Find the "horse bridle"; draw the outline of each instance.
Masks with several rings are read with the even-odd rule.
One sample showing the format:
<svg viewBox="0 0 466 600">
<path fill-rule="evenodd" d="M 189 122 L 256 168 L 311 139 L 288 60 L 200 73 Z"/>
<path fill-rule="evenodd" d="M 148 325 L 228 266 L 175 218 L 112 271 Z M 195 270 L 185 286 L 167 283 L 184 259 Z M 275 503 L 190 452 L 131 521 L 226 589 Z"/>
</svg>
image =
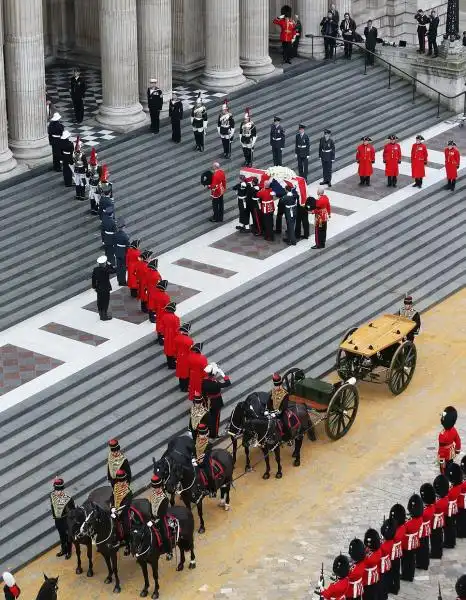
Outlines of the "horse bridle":
<svg viewBox="0 0 466 600">
<path fill-rule="evenodd" d="M 230 417 L 230 426 L 227 431 L 227 434 L 233 437 L 237 438 L 241 436 L 244 430 L 244 427 L 239 427 L 233 422 L 233 418 L 235 413 L 238 408 L 238 404 L 234 409 L 233 412 Z M 237 432 L 237 433 L 228 430 L 232 427 L 235 428 Z"/>
<path fill-rule="evenodd" d="M 144 523 L 143 525 L 142 523 L 142 527 L 146 527 L 149 529 L 150 537 L 150 541 L 148 546 L 147 549 L 140 553 L 135 552 L 135 557 L 138 558 L 143 556 L 152 548 L 153 540 L 152 528 L 148 526 L 149 525 Z M 141 545 L 142 545 L 143 539 L 142 537 L 141 541 Z"/>
<path fill-rule="evenodd" d="M 100 545 L 105 542 L 109 540 L 113 533 L 114 529 L 113 519 L 111 515 L 109 515 L 110 521 L 110 532 L 108 536 L 104 539 L 100 541 L 97 541 L 97 533 L 94 533 L 94 535 L 88 534 L 94 544 L 96 546 Z M 85 520 L 81 526 L 80 531 L 81 535 L 83 532 L 83 526 L 87 523 L 94 512 L 95 508 L 86 516 Z M 86 515 L 84 508 L 83 509 Z M 96 519 L 99 520 L 101 519 Z"/>
<path fill-rule="evenodd" d="M 197 473 L 196 472 L 194 465 L 191 465 L 193 473 L 193 480 L 190 485 L 186 488 L 182 488 L 181 485 L 181 481 L 178 482 L 176 493 L 179 495 L 189 490 L 193 487 L 196 480 Z M 184 466 L 177 463 L 177 466 L 181 468 L 183 470 L 184 470 L 188 467 L 184 467 Z"/>
</svg>

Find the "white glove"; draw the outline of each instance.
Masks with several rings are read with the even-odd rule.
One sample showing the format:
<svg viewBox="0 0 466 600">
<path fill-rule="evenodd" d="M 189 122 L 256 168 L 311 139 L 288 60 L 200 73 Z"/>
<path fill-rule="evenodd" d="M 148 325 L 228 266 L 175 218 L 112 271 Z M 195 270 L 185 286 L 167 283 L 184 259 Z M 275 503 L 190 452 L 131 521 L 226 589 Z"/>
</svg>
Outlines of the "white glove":
<svg viewBox="0 0 466 600">
<path fill-rule="evenodd" d="M 193 123 L 194 119 L 195 118 L 191 117 L 191 126 Z"/>
<path fill-rule="evenodd" d="M 225 373 L 220 369 L 218 369 L 217 374 L 219 377 L 224 378 L 225 378 Z"/>
<path fill-rule="evenodd" d="M 220 127 L 217 127 L 218 135 L 220 135 Z"/>
<path fill-rule="evenodd" d="M 270 412 L 269 414 L 269 411 L 264 411 L 264 416 L 269 416 Z"/>
<path fill-rule="evenodd" d="M 280 17 L 278 18 L 283 19 L 284 17 L 284 15 L 280 15 Z"/>
</svg>

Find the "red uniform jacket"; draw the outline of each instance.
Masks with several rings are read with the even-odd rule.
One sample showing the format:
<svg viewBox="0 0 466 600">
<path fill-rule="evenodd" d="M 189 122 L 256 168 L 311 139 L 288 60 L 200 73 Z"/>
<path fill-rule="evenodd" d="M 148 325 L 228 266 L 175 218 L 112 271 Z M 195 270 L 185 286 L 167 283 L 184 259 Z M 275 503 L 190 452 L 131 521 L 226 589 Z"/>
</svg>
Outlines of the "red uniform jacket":
<svg viewBox="0 0 466 600">
<path fill-rule="evenodd" d="M 452 487 L 449 491 L 448 496 L 448 509 L 447 516 L 452 517 L 458 513 L 458 506 L 461 490 L 463 483 Z"/>
<path fill-rule="evenodd" d="M 391 560 L 393 545 L 393 540 L 387 540 L 382 543 L 381 548 L 381 561 L 380 570 L 382 574 L 387 572 L 391 570 Z"/>
<path fill-rule="evenodd" d="M 348 587 L 349 580 L 346 576 L 346 578 L 340 579 L 333 583 L 329 585 L 326 589 L 322 591 L 322 597 L 327 600 L 345 600 Z"/>
<path fill-rule="evenodd" d="M 128 248 L 126 255 L 127 280 L 127 284 L 130 289 L 137 289 L 138 286 L 137 283 L 135 271 L 136 267 L 139 263 L 138 258 L 141 253 L 139 249 L 132 248 Z"/>
<path fill-rule="evenodd" d="M 139 260 L 135 268 L 137 284 L 138 293 L 137 297 L 140 301 L 141 297 L 142 299 L 143 287 L 145 284 L 145 279 L 148 268 L 147 265 L 147 261 Z"/>
<path fill-rule="evenodd" d="M 349 574 L 348 579 L 348 586 L 346 594 L 346 598 L 358 598 L 363 595 L 364 588 L 363 585 L 363 581 L 365 574 L 365 560 L 362 560 L 361 562 L 354 564 Z"/>
<path fill-rule="evenodd" d="M 405 534 L 402 543 L 402 547 L 403 551 L 407 551 L 416 550 L 420 545 L 419 539 L 420 535 L 420 531 L 422 526 L 423 521 L 423 517 L 419 517 L 417 518 L 412 518 L 407 521 L 405 528 Z"/>
<path fill-rule="evenodd" d="M 426 145 L 422 143 L 414 143 L 412 147 L 411 154 L 411 158 L 412 178 L 417 179 L 425 177 L 425 166 L 428 160 L 428 153 Z"/>
<path fill-rule="evenodd" d="M 154 290 L 156 285 L 161 279 L 160 273 L 156 270 L 147 268 L 146 273 L 143 292 L 141 299 L 148 304 L 149 302 L 149 297 Z"/>
<path fill-rule="evenodd" d="M 432 531 L 432 525 L 434 513 L 434 505 L 425 506 L 422 517 L 422 525 L 420 531 L 420 538 L 429 537 Z"/>
<path fill-rule="evenodd" d="M 385 175 L 388 177 L 397 177 L 399 174 L 399 165 L 401 161 L 401 146 L 397 143 L 389 143 L 384 146 L 383 155 L 383 161 L 385 164 Z"/>
<path fill-rule="evenodd" d="M 451 180 L 455 180 L 457 177 L 457 171 L 460 165 L 460 153 L 456 147 L 446 147 L 444 151 L 445 155 L 445 164 L 447 179 Z"/>
<path fill-rule="evenodd" d="M 175 346 L 174 341 L 179 329 L 180 325 L 180 321 L 179 317 L 175 314 L 164 311 L 162 314 L 162 327 L 164 338 L 164 352 L 166 356 L 172 357 L 176 356 L 176 350 Z"/>
<path fill-rule="evenodd" d="M 190 351 L 188 360 L 189 372 L 189 379 L 188 396 L 189 400 L 193 400 L 196 392 L 200 393 L 201 391 L 202 381 L 206 374 L 204 370 L 208 363 L 208 361 L 205 355 Z"/>
<path fill-rule="evenodd" d="M 316 199 L 316 208 L 311 211 L 315 216 L 315 221 L 316 227 L 323 223 L 327 222 L 329 217 L 331 216 L 331 210 L 330 203 L 328 198 L 325 194 Z"/>
<path fill-rule="evenodd" d="M 369 585 L 373 585 L 379 582 L 380 578 L 380 567 L 382 554 L 381 549 L 374 551 L 367 551 L 369 552 L 364 562 L 365 564 L 365 570 L 363 582 L 363 586 Z"/>
<path fill-rule="evenodd" d="M 170 297 L 168 293 L 162 290 L 155 288 L 149 296 L 148 310 L 155 313 L 156 318 L 155 331 L 161 333 L 159 328 L 162 312 L 165 307 L 170 301 Z"/>
<path fill-rule="evenodd" d="M 176 377 L 183 379 L 189 379 L 189 365 L 190 347 L 194 344 L 194 340 L 188 335 L 179 332 L 174 339 L 176 362 Z"/>
<path fill-rule="evenodd" d="M 260 200 L 260 204 L 261 212 L 265 214 L 274 213 L 275 207 L 274 198 L 275 196 L 273 192 L 270 188 L 266 188 L 259 190 L 256 195 Z"/>
<path fill-rule="evenodd" d="M 466 509 L 466 481 L 465 481 L 461 484 L 460 489 L 460 494 L 458 500 L 458 510 L 462 510 Z"/>
<path fill-rule="evenodd" d="M 438 440 L 439 447 L 438 448 L 438 460 L 450 460 L 454 459 L 456 455 L 461 451 L 461 439 L 455 427 L 448 430 L 443 430 L 439 433 Z"/>
<path fill-rule="evenodd" d="M 437 529 L 443 527 L 445 523 L 445 517 L 448 513 L 448 496 L 437 500 L 434 506 L 434 511 L 432 529 Z"/>
<path fill-rule="evenodd" d="M 373 173 L 373 166 L 372 166 L 375 161 L 375 150 L 373 146 L 369 144 L 361 144 L 357 147 L 356 156 L 356 161 L 358 164 L 358 175 L 361 177 L 370 177 Z"/>
<path fill-rule="evenodd" d="M 211 183 L 208 187 L 210 188 L 211 192 L 211 198 L 220 198 L 224 193 L 226 189 L 226 179 L 224 171 L 218 168 L 213 174 Z"/>
<path fill-rule="evenodd" d="M 397 528 L 393 542 L 392 554 L 391 558 L 393 562 L 393 560 L 401 558 L 403 552 L 402 549 L 402 545 L 405 534 L 406 527 L 405 523 Z"/>
<path fill-rule="evenodd" d="M 273 21 L 274 24 L 279 26 L 281 30 L 280 37 L 280 42 L 292 42 L 296 34 L 296 24 L 292 19 L 286 18 L 281 19 L 276 17 Z"/>
<path fill-rule="evenodd" d="M 12 597 L 16 599 L 20 597 L 21 591 L 19 587 L 16 584 L 10 587 L 6 586 L 4 587 L 5 593 L 6 596 L 7 594 L 6 590 L 8 590 L 9 594 L 11 594 L 11 598 Z"/>
</svg>

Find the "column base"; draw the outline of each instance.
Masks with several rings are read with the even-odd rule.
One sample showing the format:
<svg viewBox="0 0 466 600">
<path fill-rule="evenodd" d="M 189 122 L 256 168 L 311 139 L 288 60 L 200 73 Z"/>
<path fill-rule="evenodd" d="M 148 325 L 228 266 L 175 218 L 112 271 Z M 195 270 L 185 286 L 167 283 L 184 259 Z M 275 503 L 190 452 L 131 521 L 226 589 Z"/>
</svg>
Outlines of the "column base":
<svg viewBox="0 0 466 600">
<path fill-rule="evenodd" d="M 174 62 L 172 66 L 173 80 L 175 82 L 182 82 L 182 83 L 191 81 L 195 79 L 199 79 L 201 75 L 205 65 L 205 59 L 200 59 L 200 60 L 186 64 Z"/>
<path fill-rule="evenodd" d="M 15 159 L 19 162 L 25 163 L 29 167 L 33 167 L 43 163 L 47 159 L 51 158 L 51 148 L 48 141 L 48 137 L 45 137 L 38 140 L 9 140 L 9 145 Z"/>
<path fill-rule="evenodd" d="M 140 103 L 137 103 L 129 107 L 113 107 L 101 105 L 99 112 L 96 117 L 97 122 L 98 122 L 112 130 L 122 132 L 127 132 L 138 128 L 147 120 L 147 116 L 144 111 Z"/>
<path fill-rule="evenodd" d="M 0 177 L 3 175 L 8 173 L 13 170 L 17 167 L 17 162 L 13 156 L 11 151 L 8 147 L 4 152 L 0 153 Z"/>
<path fill-rule="evenodd" d="M 219 71 L 206 69 L 200 79 L 200 83 L 209 89 L 215 91 L 230 91 L 249 84 L 240 68 L 229 71 Z"/>
<path fill-rule="evenodd" d="M 318 39 L 314 39 L 314 43 L 306 43 L 301 39 L 298 49 L 298 56 L 304 58 L 313 58 L 320 59 L 325 55 L 325 51 L 323 42 L 319 37 Z"/>
<path fill-rule="evenodd" d="M 255 79 L 266 77 L 273 75 L 275 71 L 275 68 L 269 56 L 268 60 L 260 59 L 255 61 L 253 60 L 246 60 L 242 61 L 240 58 L 240 65 L 243 71 L 243 74 L 247 77 L 251 77 Z"/>
</svg>

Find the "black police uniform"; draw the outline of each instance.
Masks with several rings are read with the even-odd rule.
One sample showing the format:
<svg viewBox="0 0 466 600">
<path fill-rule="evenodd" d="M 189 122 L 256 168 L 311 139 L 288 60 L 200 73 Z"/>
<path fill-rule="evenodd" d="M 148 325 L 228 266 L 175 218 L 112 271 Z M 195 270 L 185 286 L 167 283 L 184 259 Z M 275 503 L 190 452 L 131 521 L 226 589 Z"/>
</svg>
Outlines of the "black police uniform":
<svg viewBox="0 0 466 600">
<path fill-rule="evenodd" d="M 76 121 L 78 123 L 82 123 L 84 116 L 84 98 L 86 89 L 86 85 L 84 79 L 80 76 L 77 78 L 73 76 L 70 83 L 70 91 L 74 109 Z"/>
<path fill-rule="evenodd" d="M 61 171 L 61 163 L 60 165 L 61 157 L 61 137 L 64 131 L 64 125 L 59 121 L 50 121 L 48 128 L 48 133 L 49 143 L 52 147 L 53 169 L 56 171 Z"/>
<path fill-rule="evenodd" d="M 250 205 L 248 202 L 248 194 L 250 186 L 246 182 L 241 182 L 233 186 L 233 191 L 237 191 L 237 196 L 239 216 L 239 221 L 240 225 L 235 228 L 242 231 L 246 231 L 249 226 L 250 220 Z"/>
<path fill-rule="evenodd" d="M 299 176 L 303 177 L 307 182 L 308 172 L 308 157 L 310 153 L 310 141 L 308 135 L 305 133 L 302 134 L 298 132 L 296 135 L 295 148 L 295 152 L 297 156 Z"/>
<path fill-rule="evenodd" d="M 101 229 L 102 239 L 104 246 L 104 250 L 111 267 L 115 268 L 115 237 L 117 230 L 114 213 L 107 209 L 102 216 Z"/>
<path fill-rule="evenodd" d="M 160 113 L 162 109 L 163 105 L 163 93 L 161 89 L 157 87 L 153 89 L 149 87 L 147 90 L 147 95 L 148 107 L 151 120 L 151 125 L 150 130 L 155 133 L 159 133 L 160 121 Z"/>
<path fill-rule="evenodd" d="M 282 150 L 285 146 L 285 131 L 278 121 L 277 123 L 271 124 L 270 137 L 270 144 L 272 148 L 273 162 L 274 166 L 282 166 Z"/>
<path fill-rule="evenodd" d="M 112 318 L 108 314 L 108 310 L 110 298 L 110 292 L 112 288 L 110 282 L 110 267 L 107 265 L 99 265 L 94 268 L 92 275 L 92 287 L 97 293 L 97 307 L 101 320 L 108 320 Z"/>
</svg>

